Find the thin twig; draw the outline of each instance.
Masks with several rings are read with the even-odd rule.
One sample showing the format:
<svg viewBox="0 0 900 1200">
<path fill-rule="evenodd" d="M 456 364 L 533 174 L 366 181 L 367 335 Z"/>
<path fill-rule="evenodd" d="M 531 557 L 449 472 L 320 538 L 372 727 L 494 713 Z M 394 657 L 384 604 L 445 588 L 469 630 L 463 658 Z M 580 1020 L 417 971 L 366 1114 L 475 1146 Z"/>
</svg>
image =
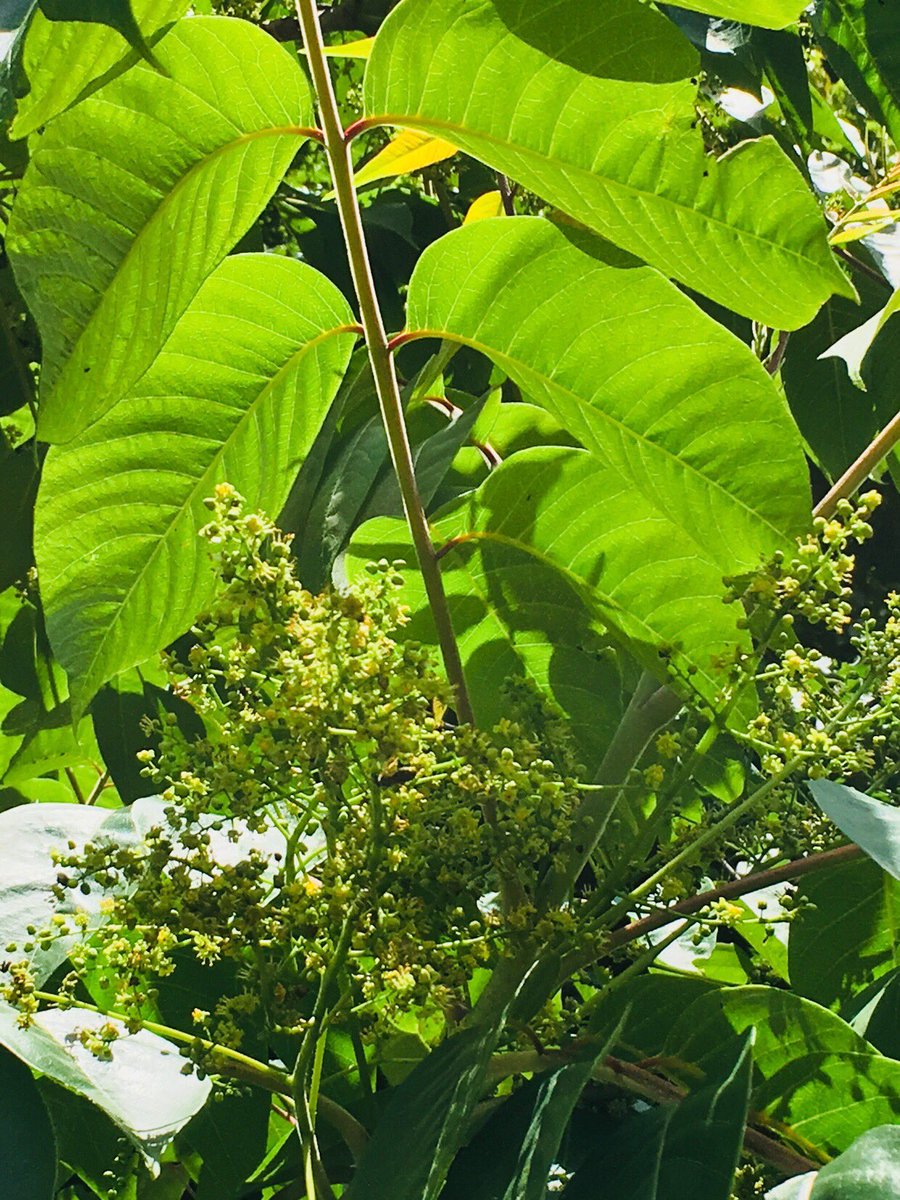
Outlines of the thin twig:
<svg viewBox="0 0 900 1200">
<path fill-rule="evenodd" d="M 858 845 L 852 844 L 809 855 L 774 868 L 752 874 L 684 899 L 664 910 L 653 913 L 614 931 L 606 943 L 609 948 L 617 948 L 664 927 L 682 917 L 689 916 L 720 899 L 735 899 L 754 891 L 783 882 L 792 881 L 812 872 L 860 858 L 864 853 Z"/>
<path fill-rule="evenodd" d="M 764 368 L 770 376 L 775 376 L 780 368 L 782 364 L 787 347 L 790 335 L 789 331 L 781 331 L 774 349 L 768 358 L 764 361 Z"/>
<path fill-rule="evenodd" d="M 878 270 L 857 258 L 843 247 L 837 246 L 832 248 L 836 254 L 853 267 L 869 278 L 879 283 L 888 290 L 891 290 L 891 284 Z"/>
<path fill-rule="evenodd" d="M 680 1103 L 688 1094 L 686 1090 L 638 1064 L 608 1055 L 593 1069 L 592 1078 L 597 1082 L 610 1083 L 652 1103 L 667 1105 Z M 744 1148 L 769 1161 L 787 1176 L 795 1176 L 819 1169 L 822 1164 L 807 1158 L 756 1129 L 747 1127 L 744 1134 Z M 488 1079 L 495 1083 L 516 1074 L 537 1073 L 555 1069 L 570 1061 L 572 1057 L 563 1050 L 537 1054 L 531 1051 L 517 1052 L 493 1055 L 488 1071 Z M 765 1120 L 761 1114 L 751 1114 L 751 1119 Z"/>
<path fill-rule="evenodd" d="M 878 465 L 900 441 L 900 410 L 874 439 L 816 506 L 812 512 L 815 517 L 830 518 L 835 512 L 839 501 L 850 496 L 859 488 Z"/>
</svg>

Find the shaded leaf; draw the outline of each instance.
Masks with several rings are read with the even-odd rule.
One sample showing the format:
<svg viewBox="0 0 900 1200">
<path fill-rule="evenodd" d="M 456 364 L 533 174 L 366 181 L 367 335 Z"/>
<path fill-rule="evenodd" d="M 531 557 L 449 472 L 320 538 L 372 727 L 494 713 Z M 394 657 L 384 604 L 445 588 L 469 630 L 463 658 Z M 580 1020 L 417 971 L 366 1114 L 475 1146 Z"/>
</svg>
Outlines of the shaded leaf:
<svg viewBox="0 0 900 1200">
<path fill-rule="evenodd" d="M 875 2 L 871 0 L 820 0 L 812 15 L 813 26 L 823 44 L 830 62 L 861 104 L 882 124 L 887 127 L 896 142 L 900 137 L 900 11 L 895 4 Z"/>
<path fill-rule="evenodd" d="M 667 0 L 673 5 L 714 16 L 734 21 L 777 29 L 792 23 L 798 19 L 805 6 L 802 0 L 688 0 Z"/>
<path fill-rule="evenodd" d="M 816 802 L 834 824 L 852 841 L 856 842 L 871 858 L 896 879 L 900 879 L 900 810 L 876 800 L 846 785 L 823 779 L 810 781 L 809 787 Z"/>
<path fill-rule="evenodd" d="M 778 328 L 793 329 L 808 322 L 830 293 L 854 294 L 827 247 L 823 218 L 801 177 L 775 142 L 767 138 L 741 144 L 718 162 L 705 156 L 693 106 L 698 55 L 671 22 L 635 0 L 586 9 L 581 0 L 486 0 L 474 7 L 466 0 L 405 0 L 389 15 L 376 40 L 364 82 L 367 116 L 444 138 L 530 188 L 574 218 L 673 277 L 738 312 Z"/>
<path fill-rule="evenodd" d="M 350 310 L 335 287 L 310 267 L 277 255 L 242 255 L 228 259 L 213 274 L 179 322 L 155 364 L 121 403 L 74 441 L 49 453 L 36 514 L 36 547 L 50 642 L 70 677 L 75 711 L 82 710 L 106 679 L 144 660 L 185 631 L 210 595 L 215 577 L 206 547 L 196 533 L 209 520 L 204 502 L 219 481 L 228 479 L 252 507 L 278 512 L 334 397 L 355 340 Z"/>
<path fill-rule="evenodd" d="M 7 1194 L 17 1200 L 51 1200 L 55 1192 L 56 1164 L 57 1152 L 53 1127 L 36 1083 L 29 1069 L 12 1055 L 0 1049 L 0 1168 Z"/>
<path fill-rule="evenodd" d="M 456 1158 L 440 1200 L 546 1200 L 548 1179 L 574 1108 L 590 1078 L 595 1063 L 606 1054 L 619 1031 L 617 1027 L 610 1036 L 583 1049 L 580 1059 L 535 1077 L 520 1086 Z"/>
<path fill-rule="evenodd" d="M 836 1154 L 847 1148 L 855 1138 L 875 1124 L 900 1121 L 900 1063 L 882 1057 L 834 1013 L 782 989 L 752 986 L 720 989 L 698 999 L 685 1010 L 668 1035 L 664 1051 L 670 1063 L 681 1060 L 689 1083 L 694 1066 L 703 1069 L 735 1035 L 755 1026 L 757 1037 L 753 1052 L 755 1071 L 750 1107 L 790 1130 L 795 1143 L 819 1153 Z M 836 1106 L 835 1097 L 844 1098 Z"/>
<path fill-rule="evenodd" d="M 33 512 L 40 474 L 40 461 L 36 457 L 33 443 L 26 443 L 12 450 L 0 450 L 0 515 L 4 528 L 3 552 L 0 556 L 0 592 L 23 578 L 33 563 L 32 535 Z"/>
<path fill-rule="evenodd" d="M 592 1200 L 601 1194 L 605 1200 L 681 1200 L 685 1197 L 701 1197 L 705 1200 L 728 1200 L 743 1141 L 751 1081 L 753 1032 L 723 1048 L 720 1062 L 708 1074 L 704 1083 L 677 1105 L 667 1106 L 629 1117 L 612 1127 L 563 1192 L 564 1200 Z"/>
<path fill-rule="evenodd" d="M 196 1200 L 232 1200 L 241 1194 L 241 1185 L 249 1178 L 265 1156 L 271 1100 L 267 1094 L 256 1089 L 249 1095 L 226 1095 L 218 1102 L 206 1106 L 183 1131 L 183 1138 L 204 1161 L 195 1189 Z"/>
<path fill-rule="evenodd" d="M 152 56 L 147 43 L 158 30 L 187 11 L 184 0 L 102 0 L 43 0 L 35 13 L 24 44 L 21 67 L 24 78 L 11 133 L 14 138 L 24 138 L 81 98 L 96 81 L 123 70 L 134 61 L 128 43 L 147 57 Z"/>
<path fill-rule="evenodd" d="M 799 895 L 809 904 L 803 904 L 792 921 L 789 948 L 790 977 L 793 985 L 802 995 L 829 1007 L 840 1007 L 885 973 L 900 966 L 900 929 L 897 925 L 897 914 L 900 910 L 900 884 L 874 862 L 864 859 L 810 874 L 799 884 Z"/>
<path fill-rule="evenodd" d="M 8 248 L 20 287 L 38 323 L 44 347 L 39 424 L 41 440 L 65 442 L 111 407 L 144 372 L 210 272 L 259 214 L 306 135 L 297 123 L 312 118 L 308 83 L 285 49 L 246 21 L 199 17 L 181 21 L 158 43 L 155 52 L 168 73 L 163 75 L 143 61 L 51 124 L 30 161 L 10 222 Z"/>
<path fill-rule="evenodd" d="M 393 1091 L 346 1195 L 346 1200 L 433 1200 L 438 1195 L 473 1108 L 483 1089 L 486 1068 L 500 1031 L 476 1026 L 448 1039 L 422 1061 Z"/>
</svg>

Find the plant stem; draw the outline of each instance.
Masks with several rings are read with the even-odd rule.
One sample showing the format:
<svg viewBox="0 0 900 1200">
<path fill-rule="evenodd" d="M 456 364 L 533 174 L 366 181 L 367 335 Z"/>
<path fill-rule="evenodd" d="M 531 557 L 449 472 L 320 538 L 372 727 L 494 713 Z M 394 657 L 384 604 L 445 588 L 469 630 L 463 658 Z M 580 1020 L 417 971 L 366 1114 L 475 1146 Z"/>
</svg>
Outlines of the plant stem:
<svg viewBox="0 0 900 1200">
<path fill-rule="evenodd" d="M 759 889 L 794 880 L 812 872 L 862 857 L 864 853 L 858 845 L 852 844 L 809 855 L 774 868 L 748 875 L 718 887 L 681 900 L 669 908 L 634 921 L 612 933 L 607 944 L 610 949 L 627 944 L 685 916 L 693 914 L 719 899 L 733 899 Z"/>
<path fill-rule="evenodd" d="M 687 1094 L 685 1090 L 639 1065 L 613 1056 L 606 1056 L 593 1070 L 592 1077 L 596 1082 L 613 1084 L 644 1100 L 657 1104 L 675 1104 L 681 1102 Z M 540 1053 L 533 1051 L 520 1051 L 494 1055 L 488 1069 L 488 1079 L 494 1084 L 515 1074 L 538 1073 L 558 1068 L 571 1060 L 564 1050 Z M 795 1176 L 820 1169 L 821 1164 L 805 1157 L 756 1129 L 746 1128 L 744 1136 L 745 1149 L 769 1161 L 787 1176 Z M 757 1119 L 757 1114 L 751 1114 L 751 1119 Z"/>
<path fill-rule="evenodd" d="M 856 492 L 869 475 L 900 441 L 900 412 L 898 412 L 833 486 L 813 510 L 813 516 L 818 517 L 829 518 L 835 513 L 838 502 Z"/>
<path fill-rule="evenodd" d="M 462 723 L 473 723 L 473 715 L 450 611 L 417 482 L 396 371 L 376 294 L 355 188 L 348 140 L 344 133 L 324 49 L 315 0 L 296 0 L 296 8 L 317 99 L 327 156 L 381 413 L 406 515 L 435 625 L 447 675 L 456 695 L 457 716 Z"/>
</svg>

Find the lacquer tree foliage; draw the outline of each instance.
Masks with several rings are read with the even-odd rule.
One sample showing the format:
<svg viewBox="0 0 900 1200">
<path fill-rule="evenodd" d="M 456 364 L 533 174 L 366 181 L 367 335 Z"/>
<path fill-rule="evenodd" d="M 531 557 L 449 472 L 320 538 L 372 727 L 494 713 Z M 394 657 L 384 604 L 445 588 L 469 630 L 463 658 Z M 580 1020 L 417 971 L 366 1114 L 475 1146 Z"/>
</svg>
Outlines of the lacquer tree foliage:
<svg viewBox="0 0 900 1200">
<path fill-rule="evenodd" d="M 457 1200 L 867 1199 L 900 1192 L 900 1055 L 894 896 L 900 877 L 900 579 L 897 574 L 898 377 L 900 12 L 876 0 L 697 0 L 689 6 L 640 0 L 302 0 L 6 1 L 0 77 L 0 507 L 0 1169 L 20 1200 Z"/>
</svg>

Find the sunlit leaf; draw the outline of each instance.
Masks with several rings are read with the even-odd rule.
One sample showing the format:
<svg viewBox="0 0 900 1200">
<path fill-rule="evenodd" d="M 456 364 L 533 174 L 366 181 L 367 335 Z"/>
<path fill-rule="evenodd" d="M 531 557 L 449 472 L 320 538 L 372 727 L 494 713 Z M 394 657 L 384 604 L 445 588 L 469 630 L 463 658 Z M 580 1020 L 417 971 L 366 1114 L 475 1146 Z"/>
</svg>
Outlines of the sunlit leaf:
<svg viewBox="0 0 900 1200">
<path fill-rule="evenodd" d="M 305 264 L 276 255 L 245 255 L 227 259 L 205 283 L 150 370 L 124 400 L 69 445 L 53 448 L 48 457 L 36 515 L 36 544 L 49 637 L 59 661 L 70 674 L 74 708 L 81 711 L 104 681 L 145 659 L 186 630 L 211 593 L 214 577 L 207 549 L 196 533 L 209 517 L 203 503 L 218 482 L 229 480 L 252 506 L 277 513 L 335 395 L 356 337 L 349 308 L 335 286 Z"/>
<path fill-rule="evenodd" d="M 409 174 L 451 157 L 457 153 L 457 147 L 439 138 L 412 130 L 402 132 L 364 164 L 355 174 L 355 183 L 359 187 L 381 180 Z"/>
<path fill-rule="evenodd" d="M 791 329 L 807 323 L 830 293 L 854 294 L 827 246 L 823 216 L 798 172 L 771 138 L 742 143 L 718 162 L 705 155 L 693 108 L 699 58 L 673 24 L 637 0 L 587 7 L 579 0 L 489 0 L 474 6 L 467 0 L 406 0 L 391 12 L 376 40 L 364 82 L 367 116 L 444 139 L 524 184 L 569 215 L 673 277 L 738 312 L 778 328 Z"/>
<path fill-rule="evenodd" d="M 43 344 L 39 427 L 42 440 L 67 441 L 116 402 L 150 364 L 203 281 L 262 209 L 305 137 L 302 126 L 313 120 L 309 88 L 303 72 L 282 47 L 249 23 L 223 18 L 191 18 L 178 23 L 154 49 L 167 75 L 142 62 L 52 123 L 29 164 L 11 220 L 8 245 L 19 285 L 40 327 Z"/>
</svg>

